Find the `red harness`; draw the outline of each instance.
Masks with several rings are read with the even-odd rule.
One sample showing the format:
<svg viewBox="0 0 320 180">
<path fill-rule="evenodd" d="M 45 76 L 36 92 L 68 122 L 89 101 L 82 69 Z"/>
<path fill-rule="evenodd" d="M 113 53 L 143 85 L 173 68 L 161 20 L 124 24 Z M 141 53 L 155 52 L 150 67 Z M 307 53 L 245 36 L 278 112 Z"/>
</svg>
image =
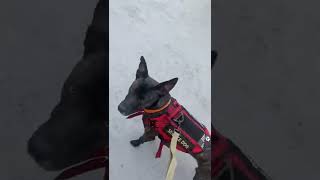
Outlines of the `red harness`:
<svg viewBox="0 0 320 180">
<path fill-rule="evenodd" d="M 239 148 L 232 142 L 214 129 L 212 129 L 212 138 L 214 142 L 213 145 L 214 147 L 211 152 L 212 156 L 211 163 L 211 169 L 212 177 L 219 178 L 227 167 L 231 168 L 233 172 L 237 171 L 239 176 L 245 179 L 250 180 L 266 180 L 268 179 L 259 167 L 257 167 L 251 159 L 247 158 Z"/>
<path fill-rule="evenodd" d="M 68 168 L 62 171 L 55 179 L 56 180 L 63 180 L 71 178 L 85 173 L 91 171 L 102 168 L 105 168 L 105 175 L 103 176 L 107 177 L 108 176 L 107 172 L 108 174 L 108 150 L 109 149 L 105 148 L 101 150 L 92 155 L 91 159 L 74 166 Z"/>
<path fill-rule="evenodd" d="M 169 144 L 171 140 L 174 131 L 178 131 L 180 134 L 177 145 L 177 149 L 183 152 L 195 154 L 202 152 L 204 147 L 206 143 L 210 143 L 210 133 L 204 125 L 200 123 L 181 105 L 172 97 L 168 104 L 158 110 L 151 110 L 145 109 L 144 111 L 140 111 L 128 117 L 128 118 L 132 118 L 136 116 L 143 115 L 143 123 L 145 128 L 148 127 L 157 132 L 158 136 L 161 140 L 158 151 L 155 158 L 159 158 L 161 155 L 161 151 L 164 144 Z"/>
</svg>

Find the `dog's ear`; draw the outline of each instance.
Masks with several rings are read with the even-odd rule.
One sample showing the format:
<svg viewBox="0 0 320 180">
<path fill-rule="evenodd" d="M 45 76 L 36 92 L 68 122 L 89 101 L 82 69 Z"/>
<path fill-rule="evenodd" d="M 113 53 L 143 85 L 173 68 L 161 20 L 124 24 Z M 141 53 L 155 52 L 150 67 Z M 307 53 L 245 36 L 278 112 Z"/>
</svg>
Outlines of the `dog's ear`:
<svg viewBox="0 0 320 180">
<path fill-rule="evenodd" d="M 136 73 L 136 79 L 140 78 L 144 78 L 148 77 L 148 71 L 146 62 L 143 56 L 140 57 L 140 62 L 139 67 Z"/>
<path fill-rule="evenodd" d="M 178 78 L 174 78 L 168 81 L 163 82 L 159 84 L 154 87 L 152 88 L 157 91 L 161 94 L 163 95 L 167 94 L 173 89 L 176 84 L 178 80 Z"/>
</svg>

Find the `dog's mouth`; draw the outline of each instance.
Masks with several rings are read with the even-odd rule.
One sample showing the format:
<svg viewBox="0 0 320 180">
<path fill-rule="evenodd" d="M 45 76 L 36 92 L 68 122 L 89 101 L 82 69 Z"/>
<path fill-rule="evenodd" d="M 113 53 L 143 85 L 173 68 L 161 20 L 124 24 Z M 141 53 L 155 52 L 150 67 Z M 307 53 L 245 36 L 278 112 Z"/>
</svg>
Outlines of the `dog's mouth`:
<svg viewBox="0 0 320 180">
<path fill-rule="evenodd" d="M 121 115 L 125 116 L 129 116 L 134 113 L 130 113 L 118 111 L 122 114 Z"/>
<path fill-rule="evenodd" d="M 128 115 L 124 115 L 127 116 L 127 119 L 131 119 L 132 118 L 143 114 L 145 112 L 142 110 L 138 110 L 140 111 L 137 111 Z"/>
<path fill-rule="evenodd" d="M 140 116 L 141 112 L 145 111 L 143 109 L 131 110 L 129 110 L 122 107 L 124 106 L 119 105 L 118 107 L 118 111 L 119 111 L 121 115 L 126 116 L 128 118 L 130 118 L 132 116 L 136 116 L 136 114 L 139 114 Z"/>
</svg>

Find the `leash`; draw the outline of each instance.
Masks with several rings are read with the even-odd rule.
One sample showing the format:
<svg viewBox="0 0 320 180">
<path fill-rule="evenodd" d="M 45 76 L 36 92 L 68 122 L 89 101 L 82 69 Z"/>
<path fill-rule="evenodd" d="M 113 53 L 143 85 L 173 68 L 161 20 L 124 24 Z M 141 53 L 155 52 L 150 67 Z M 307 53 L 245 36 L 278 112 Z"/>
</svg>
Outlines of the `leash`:
<svg viewBox="0 0 320 180">
<path fill-rule="evenodd" d="M 176 131 L 173 132 L 175 133 L 173 133 L 170 145 L 170 159 L 168 168 L 166 178 L 166 180 L 173 180 L 174 174 L 175 174 L 175 170 L 177 165 L 176 154 L 176 148 L 178 139 L 180 134 Z"/>
<path fill-rule="evenodd" d="M 181 114 L 181 120 L 177 120 L 179 119 L 178 117 L 175 121 L 178 123 L 178 127 L 175 129 L 171 139 L 170 146 L 170 160 L 167 172 L 166 180 L 173 180 L 174 174 L 175 174 L 175 170 L 177 165 L 176 154 L 176 150 L 178 139 L 180 135 L 179 129 L 181 125 L 182 122 L 184 122 L 184 117 L 182 113 Z"/>
</svg>

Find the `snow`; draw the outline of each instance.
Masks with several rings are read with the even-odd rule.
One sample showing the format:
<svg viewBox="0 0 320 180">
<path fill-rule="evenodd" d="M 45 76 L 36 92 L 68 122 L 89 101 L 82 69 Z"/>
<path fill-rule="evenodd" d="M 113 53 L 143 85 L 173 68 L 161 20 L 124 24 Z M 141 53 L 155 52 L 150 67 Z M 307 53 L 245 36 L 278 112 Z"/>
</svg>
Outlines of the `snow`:
<svg viewBox="0 0 320 180">
<path fill-rule="evenodd" d="M 143 132 L 141 117 L 128 120 L 117 111 L 118 104 L 122 101 L 135 77 L 135 73 L 139 63 L 139 58 L 143 55 L 147 62 L 150 76 L 161 82 L 176 77 L 180 79 L 171 93 L 179 102 L 187 108 L 190 113 L 209 128 L 211 117 L 211 71 L 210 67 L 211 29 L 210 0 L 202 0 L 198 1 L 186 0 L 171 1 L 165 0 L 110 0 L 109 5 L 109 86 L 109 115 L 110 129 L 109 133 L 110 161 L 110 179 L 118 179 L 145 180 L 143 179 L 164 180 L 169 158 L 168 148 L 164 147 L 161 159 L 154 159 L 160 140 L 146 143 L 136 148 L 132 147 L 128 141 L 140 137 Z M 195 174 L 196 161 L 189 155 L 178 151 L 178 164 L 174 180 L 191 180 Z"/>
</svg>

